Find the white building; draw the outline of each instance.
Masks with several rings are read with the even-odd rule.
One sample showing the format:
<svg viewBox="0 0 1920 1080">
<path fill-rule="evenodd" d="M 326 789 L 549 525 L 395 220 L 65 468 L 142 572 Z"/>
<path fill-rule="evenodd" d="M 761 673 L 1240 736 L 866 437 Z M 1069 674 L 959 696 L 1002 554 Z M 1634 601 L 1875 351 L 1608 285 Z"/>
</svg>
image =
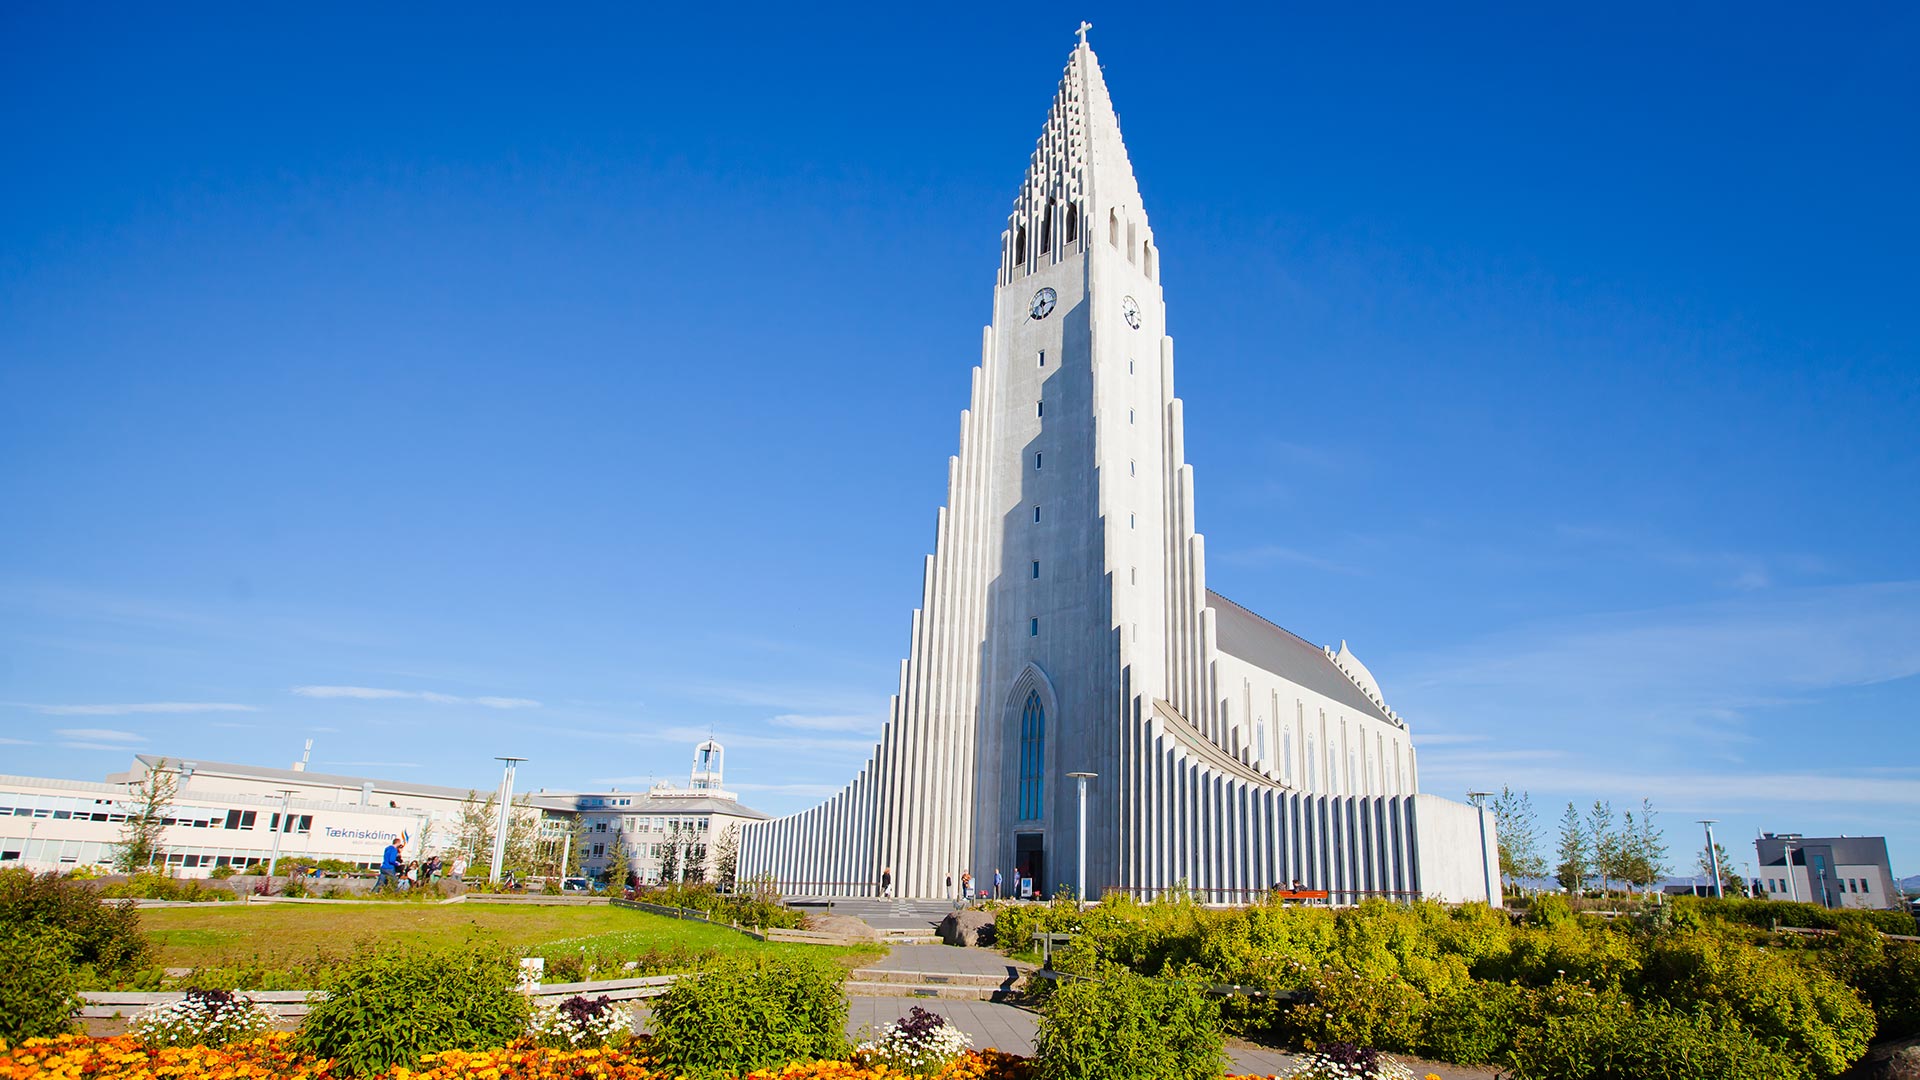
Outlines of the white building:
<svg viewBox="0 0 1920 1080">
<path fill-rule="evenodd" d="M 924 581 L 924 597 L 879 746 L 857 779 L 821 807 L 746 828 L 741 874 L 771 873 L 790 893 L 867 894 L 887 869 L 900 895 L 943 896 L 948 876 L 1027 875 L 1047 894 L 1078 881 L 1076 772 L 1097 773 L 1088 790 L 1085 890 L 1152 893 L 1185 884 L 1214 899 L 1234 899 L 1295 879 L 1344 901 L 1371 894 L 1499 901 L 1491 815 L 1420 792 L 1413 736 L 1348 647 L 1316 647 L 1208 589 L 1203 538 L 1196 530 L 1195 473 L 1184 457 L 1184 407 L 1174 393 L 1173 346 L 1162 296 L 1160 256 L 1098 62 L 1084 39 L 1072 53 L 1002 238 L 991 325 L 986 327 Z"/>
<path fill-rule="evenodd" d="M 1875 836 L 1808 837 L 1795 833 L 1764 833 L 1754 842 L 1759 863 L 1759 884 L 1769 899 L 1809 902 L 1832 908 L 1897 909 L 1904 900 L 1893 875 L 1885 837 Z"/>
<path fill-rule="evenodd" d="M 585 823 L 585 848 L 580 868 L 597 879 L 605 879 L 618 845 L 625 844 L 631 872 L 643 884 L 658 884 L 668 879 L 662 868 L 671 861 L 676 881 L 714 881 L 717 848 L 731 829 L 737 839 L 745 825 L 768 819 L 768 815 L 740 804 L 737 795 L 722 787 L 724 749 L 710 738 L 697 746 L 688 785 L 680 788 L 661 781 L 643 792 L 542 793 L 533 797 L 532 804 L 549 811 L 578 816 Z M 678 847 L 669 860 L 668 848 Z"/>
<path fill-rule="evenodd" d="M 406 837 L 409 862 L 435 853 L 450 859 L 458 840 L 459 821 L 470 799 L 483 803 L 497 790 L 490 786 L 474 789 L 317 773 L 298 763 L 286 769 L 140 754 L 126 771 L 97 782 L 0 775 L 0 866 L 23 866 L 40 871 L 110 864 L 128 815 L 140 812 L 133 789 L 161 766 L 178 777 L 177 791 L 164 811 L 159 868 L 186 877 L 205 877 L 221 866 L 243 868 L 270 860 L 277 830 L 281 859 L 307 862 L 335 859 L 374 869 L 391 838 Z M 586 818 L 589 845 L 582 853 L 583 870 L 604 871 L 613 837 L 626 836 L 637 874 L 658 881 L 660 848 L 669 835 L 684 836 L 701 864 L 709 862 L 713 844 L 731 827 L 767 818 L 721 788 L 723 749 L 710 740 L 697 747 L 689 788 L 660 785 L 645 793 L 522 793 L 513 798 L 519 813 L 538 816 L 542 837 L 565 844 L 575 816 Z M 468 872 L 485 875 L 485 865 Z"/>
</svg>

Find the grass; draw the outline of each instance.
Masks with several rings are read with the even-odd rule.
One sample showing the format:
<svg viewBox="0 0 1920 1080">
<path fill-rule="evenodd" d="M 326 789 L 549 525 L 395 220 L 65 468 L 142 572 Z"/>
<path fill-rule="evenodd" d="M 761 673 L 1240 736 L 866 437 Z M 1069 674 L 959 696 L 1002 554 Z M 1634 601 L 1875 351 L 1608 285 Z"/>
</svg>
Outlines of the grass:
<svg viewBox="0 0 1920 1080">
<path fill-rule="evenodd" d="M 581 950 L 634 958 L 649 954 L 812 950 L 854 967 L 882 953 L 879 948 L 837 947 L 762 942 L 731 929 L 609 906 L 521 906 L 474 904 L 384 904 L 374 905 L 252 904 L 197 908 L 155 908 L 140 913 L 160 966 L 172 968 L 216 968 L 307 965 L 389 942 L 422 948 L 474 943 L 496 944 L 551 958 Z"/>
</svg>

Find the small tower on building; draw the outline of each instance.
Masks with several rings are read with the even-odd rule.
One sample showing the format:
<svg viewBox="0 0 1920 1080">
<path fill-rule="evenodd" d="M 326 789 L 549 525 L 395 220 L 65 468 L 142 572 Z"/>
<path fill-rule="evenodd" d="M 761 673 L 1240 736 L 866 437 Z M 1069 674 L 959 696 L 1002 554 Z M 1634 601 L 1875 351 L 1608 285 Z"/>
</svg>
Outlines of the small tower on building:
<svg viewBox="0 0 1920 1080">
<path fill-rule="evenodd" d="M 690 780 L 690 788 L 695 791 L 718 791 L 722 786 L 723 747 L 710 737 L 696 746 Z"/>
</svg>

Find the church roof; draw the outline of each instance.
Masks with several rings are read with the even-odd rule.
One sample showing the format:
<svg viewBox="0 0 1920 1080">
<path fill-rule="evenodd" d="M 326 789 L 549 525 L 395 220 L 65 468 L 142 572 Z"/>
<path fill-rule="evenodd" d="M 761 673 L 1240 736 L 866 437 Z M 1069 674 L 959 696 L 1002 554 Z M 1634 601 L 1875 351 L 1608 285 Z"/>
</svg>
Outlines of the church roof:
<svg viewBox="0 0 1920 1080">
<path fill-rule="evenodd" d="M 1368 715 L 1401 726 L 1401 722 L 1380 703 L 1371 699 L 1322 647 L 1318 647 L 1210 589 L 1207 593 L 1207 605 L 1214 613 L 1219 649 Z"/>
</svg>

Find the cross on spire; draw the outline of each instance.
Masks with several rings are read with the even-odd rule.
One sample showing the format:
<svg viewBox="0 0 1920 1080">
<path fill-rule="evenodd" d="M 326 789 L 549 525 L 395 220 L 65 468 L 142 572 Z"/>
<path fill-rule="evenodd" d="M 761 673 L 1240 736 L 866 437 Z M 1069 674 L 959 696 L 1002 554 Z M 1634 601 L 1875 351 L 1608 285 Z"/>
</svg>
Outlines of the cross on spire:
<svg viewBox="0 0 1920 1080">
<path fill-rule="evenodd" d="M 1086 48 L 1088 44 L 1087 39 L 1087 32 L 1092 28 L 1092 24 L 1083 20 L 1080 24 L 1076 32 L 1079 40 L 1078 43 L 1080 48 Z"/>
</svg>

